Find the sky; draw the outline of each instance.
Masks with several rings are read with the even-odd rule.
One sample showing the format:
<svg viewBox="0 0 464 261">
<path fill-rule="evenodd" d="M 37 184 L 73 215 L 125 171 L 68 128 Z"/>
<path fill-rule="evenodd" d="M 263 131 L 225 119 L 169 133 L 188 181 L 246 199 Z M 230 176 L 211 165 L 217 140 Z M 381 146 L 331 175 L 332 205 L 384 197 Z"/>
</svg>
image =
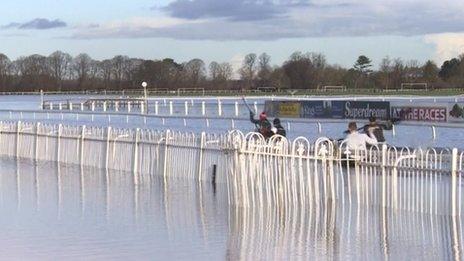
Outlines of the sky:
<svg viewBox="0 0 464 261">
<path fill-rule="evenodd" d="M 281 64 L 295 51 L 308 52 L 319 52 L 325 54 L 329 63 L 351 67 L 359 55 L 368 55 L 376 65 L 386 56 L 422 62 L 431 59 L 439 64 L 464 52 L 464 1 L 458 0 L 248 0 L 2 0 L 0 20 L 0 51 L 13 59 L 25 55 L 37 54 L 48 55 L 58 49 L 72 54 L 87 53 L 94 59 L 107 59 L 119 54 L 146 59 L 162 59 L 169 56 L 180 62 L 199 57 L 206 61 L 230 62 L 237 67 L 246 54 L 265 52 L 272 56 L 272 64 Z"/>
</svg>

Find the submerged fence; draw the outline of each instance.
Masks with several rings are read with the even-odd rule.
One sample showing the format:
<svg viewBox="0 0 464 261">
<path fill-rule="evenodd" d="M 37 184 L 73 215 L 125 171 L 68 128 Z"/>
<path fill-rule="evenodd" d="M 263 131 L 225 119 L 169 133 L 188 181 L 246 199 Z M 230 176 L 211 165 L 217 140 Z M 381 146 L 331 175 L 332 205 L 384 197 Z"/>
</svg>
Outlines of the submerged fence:
<svg viewBox="0 0 464 261">
<path fill-rule="evenodd" d="M 174 177 L 196 179 L 199 183 L 210 182 L 225 184 L 230 204 L 247 207 L 277 208 L 289 211 L 305 207 L 317 209 L 324 208 L 336 201 L 343 206 L 378 206 L 424 213 L 462 215 L 462 182 L 464 153 L 454 149 L 423 149 L 397 148 L 385 145 L 374 146 L 364 151 L 349 151 L 343 142 L 339 144 L 326 138 L 321 138 L 313 142 L 301 137 L 290 142 L 282 137 L 276 136 L 267 141 L 256 132 L 245 135 L 238 131 L 221 134 L 199 134 L 137 129 L 120 129 L 79 126 L 51 125 L 38 123 L 0 122 L 0 155 L 21 158 L 50 161 L 99 168 L 115 169 L 134 173 L 134 182 L 140 182 L 138 172 L 170 178 Z"/>
<path fill-rule="evenodd" d="M 215 165 L 223 164 L 227 155 L 223 151 L 226 136 L 203 133 L 199 135 L 169 131 L 163 131 L 132 129 L 120 129 L 79 126 L 54 125 L 37 123 L 7 122 L 0 122 L 0 155 L 43 161 L 51 161 L 105 169 L 105 168 L 136 173 L 148 173 L 160 175 L 167 177 L 181 177 L 194 178 L 202 181 L 212 179 L 205 173 L 211 173 Z M 223 169 L 217 168 L 217 177 L 226 177 L 221 173 Z M 218 178 L 217 182 L 223 182 Z M 134 174 L 135 179 L 139 176 Z"/>
</svg>

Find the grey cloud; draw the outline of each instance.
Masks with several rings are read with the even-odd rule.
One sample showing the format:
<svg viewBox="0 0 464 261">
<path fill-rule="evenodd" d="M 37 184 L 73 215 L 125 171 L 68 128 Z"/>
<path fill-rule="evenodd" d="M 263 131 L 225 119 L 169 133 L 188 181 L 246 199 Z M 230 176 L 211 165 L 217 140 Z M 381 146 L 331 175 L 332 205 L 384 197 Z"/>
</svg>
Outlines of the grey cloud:
<svg viewBox="0 0 464 261">
<path fill-rule="evenodd" d="M 0 27 L 3 29 L 11 29 L 16 28 L 14 29 L 35 30 L 44 30 L 58 28 L 67 26 L 67 24 L 59 19 L 51 20 L 43 18 L 37 18 L 30 21 L 24 23 L 20 23 L 14 22 Z"/>
<path fill-rule="evenodd" d="M 5 25 L 0 26 L 1 29 L 5 29 L 16 28 L 20 26 L 22 24 L 13 22 Z"/>
<path fill-rule="evenodd" d="M 155 38 L 159 37 L 175 39 L 200 40 L 274 40 L 288 38 L 326 37 L 365 36 L 394 35 L 408 36 L 449 32 L 464 32 L 464 17 L 460 13 L 460 8 L 445 7 L 439 8 L 435 6 L 407 4 L 397 5 L 398 4 L 385 5 L 380 8 L 374 8 L 370 5 L 360 5 L 344 4 L 319 6 L 300 2 L 299 7 L 294 9 L 287 15 L 280 15 L 272 16 L 264 20 L 237 20 L 212 18 L 202 22 L 189 23 L 160 28 L 140 27 L 130 27 L 108 28 L 102 27 L 91 30 L 84 30 L 78 31 L 71 37 L 79 39 L 108 38 Z"/>
<path fill-rule="evenodd" d="M 265 20 L 284 15 L 286 14 L 287 8 L 299 3 L 282 2 L 276 3 L 270 0 L 177 0 L 162 9 L 167 12 L 173 17 L 187 19 L 216 18 L 225 18 L 234 21 L 242 21 Z"/>
</svg>

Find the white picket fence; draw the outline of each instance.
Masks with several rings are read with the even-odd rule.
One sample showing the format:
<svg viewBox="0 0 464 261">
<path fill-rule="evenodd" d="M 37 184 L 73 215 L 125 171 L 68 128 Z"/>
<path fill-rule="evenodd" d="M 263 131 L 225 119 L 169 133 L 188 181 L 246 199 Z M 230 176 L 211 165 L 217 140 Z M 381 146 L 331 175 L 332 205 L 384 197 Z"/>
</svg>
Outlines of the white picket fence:
<svg viewBox="0 0 464 261">
<path fill-rule="evenodd" d="M 230 204 L 248 208 L 276 208 L 290 211 L 303 208 L 316 209 L 325 208 L 329 202 L 336 201 L 345 206 L 377 206 L 423 213 L 462 215 L 462 182 L 464 153 L 454 149 L 417 149 L 389 147 L 385 145 L 372 147 L 366 151 L 351 152 L 350 157 L 345 158 L 346 146 L 322 137 L 312 143 L 304 137 L 289 141 L 282 137 L 275 136 L 268 141 L 255 132 L 245 135 L 238 131 L 221 134 L 199 134 L 137 129 L 120 129 L 78 126 L 48 125 L 38 123 L 0 122 L 0 155 L 13 157 L 73 164 L 90 167 L 114 169 L 133 173 L 135 183 L 139 182 L 139 174 L 159 175 L 168 178 L 186 178 L 196 180 L 200 183 L 214 181 L 225 185 Z"/>
<path fill-rule="evenodd" d="M 171 177 L 179 177 L 196 179 L 200 181 L 210 180 L 213 166 L 221 164 L 226 160 L 227 156 L 223 151 L 226 136 L 203 133 L 199 135 L 178 132 L 134 129 L 119 129 L 79 126 L 55 125 L 36 123 L 8 122 L 0 122 L 0 155 L 42 161 L 50 161 L 69 164 L 74 164 L 82 166 L 131 172 L 136 174 L 141 173 L 147 173 Z M 217 168 L 218 182 L 223 182 L 219 177 L 225 177 L 223 168 Z M 136 180 L 138 175 L 133 175 Z"/>
</svg>

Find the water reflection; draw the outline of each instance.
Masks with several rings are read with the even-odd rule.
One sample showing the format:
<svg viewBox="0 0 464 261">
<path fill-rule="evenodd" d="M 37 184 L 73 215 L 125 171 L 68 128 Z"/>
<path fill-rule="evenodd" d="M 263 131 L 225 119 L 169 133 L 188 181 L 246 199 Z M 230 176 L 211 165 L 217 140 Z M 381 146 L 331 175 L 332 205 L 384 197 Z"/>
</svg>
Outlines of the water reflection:
<svg viewBox="0 0 464 261">
<path fill-rule="evenodd" d="M 284 259 L 311 260 L 315 258 L 319 260 L 437 260 L 462 260 L 462 228 L 460 219 L 446 216 L 435 216 L 413 213 L 400 213 L 387 210 L 381 211 L 376 208 L 350 208 L 344 209 L 340 206 L 332 205 L 325 211 L 313 211 L 297 210 L 284 214 L 274 209 L 268 209 L 264 211 L 251 211 L 237 208 L 231 216 L 231 233 L 228 243 L 228 254 L 231 260 L 280 260 Z"/>
<path fill-rule="evenodd" d="M 227 234 L 227 200 L 222 193 L 213 194 L 210 186 L 197 187 L 195 183 L 185 180 L 164 180 L 149 176 L 141 176 L 139 185 L 135 185 L 133 173 L 110 172 L 76 167 L 59 166 L 53 163 L 38 163 L 24 162 L 1 159 L 0 164 L 0 228 L 2 232 L 0 239 L 3 249 L 2 258 L 83 258 L 87 257 L 112 259 L 149 258 L 201 259 L 223 259 Z"/>
<path fill-rule="evenodd" d="M 462 220 L 458 218 L 382 210 L 375 207 L 358 207 L 353 204 L 340 205 L 329 201 L 319 208 L 288 208 L 285 212 L 273 207 L 251 208 L 228 207 L 227 188 L 219 183 L 214 194 L 211 184 L 179 179 L 165 179 L 149 175 L 133 176 L 135 174 L 82 168 L 78 166 L 62 166 L 52 163 L 34 163 L 1 159 L 0 164 L 0 242 L 2 246 L 2 258 L 8 259 L 15 258 L 41 259 L 52 258 L 82 259 L 90 257 L 94 259 L 160 259 L 269 260 L 295 259 L 300 260 L 335 260 L 339 259 L 356 260 L 382 259 L 387 260 L 418 259 L 426 260 L 449 259 L 462 260 Z"/>
</svg>

